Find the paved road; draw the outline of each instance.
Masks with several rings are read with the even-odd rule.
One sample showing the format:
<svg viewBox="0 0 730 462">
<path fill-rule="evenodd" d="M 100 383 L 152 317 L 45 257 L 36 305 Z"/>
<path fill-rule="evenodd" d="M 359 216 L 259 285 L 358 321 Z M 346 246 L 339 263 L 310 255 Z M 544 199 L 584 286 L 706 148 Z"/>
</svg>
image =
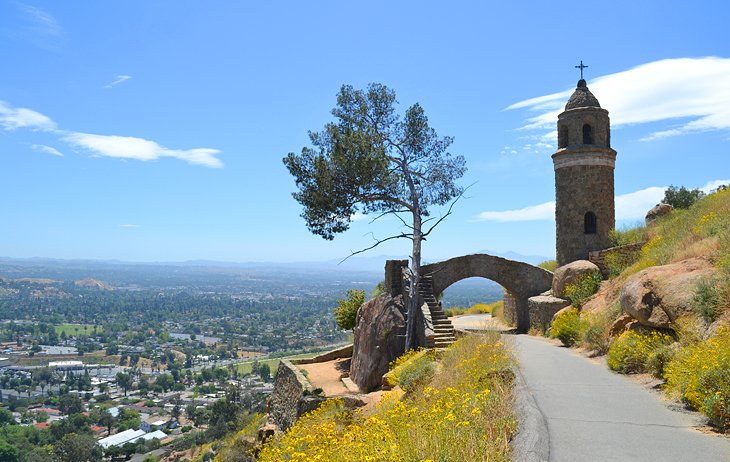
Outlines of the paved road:
<svg viewBox="0 0 730 462">
<path fill-rule="evenodd" d="M 568 349 L 556 346 L 543 339 L 522 335 L 514 336 L 515 347 L 525 384 L 535 400 L 547 423 L 550 445 L 550 462 L 652 461 L 663 462 L 699 462 L 730 461 L 730 439 L 702 433 L 695 429 L 699 422 L 696 416 L 669 409 L 659 396 L 626 378 L 609 371 L 605 365 L 587 359 Z"/>
</svg>

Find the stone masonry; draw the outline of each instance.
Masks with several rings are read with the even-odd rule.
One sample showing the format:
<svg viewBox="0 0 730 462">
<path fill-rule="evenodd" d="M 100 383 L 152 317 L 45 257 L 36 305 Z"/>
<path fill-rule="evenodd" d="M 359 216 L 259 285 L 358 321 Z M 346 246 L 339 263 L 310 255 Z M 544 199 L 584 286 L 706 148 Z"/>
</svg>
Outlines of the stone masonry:
<svg viewBox="0 0 730 462">
<path fill-rule="evenodd" d="M 558 150 L 552 157 L 554 162 L 556 198 L 556 253 L 559 266 L 588 257 L 589 252 L 604 249 L 610 246 L 609 233 L 615 225 L 614 186 L 614 171 L 616 152 L 610 146 L 610 123 L 607 110 L 601 108 L 597 100 L 587 88 L 585 81 L 581 80 L 566 106 L 565 111 L 558 116 Z"/>
</svg>

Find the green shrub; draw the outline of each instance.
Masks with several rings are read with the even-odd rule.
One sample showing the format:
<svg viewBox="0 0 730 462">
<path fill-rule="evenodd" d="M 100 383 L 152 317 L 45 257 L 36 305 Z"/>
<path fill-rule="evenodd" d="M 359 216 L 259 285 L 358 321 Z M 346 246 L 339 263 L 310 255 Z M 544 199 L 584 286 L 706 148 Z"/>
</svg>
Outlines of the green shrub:
<svg viewBox="0 0 730 462">
<path fill-rule="evenodd" d="M 639 243 L 643 242 L 647 240 L 647 231 L 645 226 L 641 225 L 637 225 L 633 227 L 624 227 L 620 229 L 612 229 L 609 234 L 609 236 L 611 247 L 616 247 Z"/>
<path fill-rule="evenodd" d="M 622 272 L 636 263 L 641 258 L 641 248 L 629 251 L 624 249 L 619 252 L 608 252 L 605 257 L 604 261 L 608 274 L 609 278 L 615 277 L 622 273 Z"/>
<path fill-rule="evenodd" d="M 688 208 L 700 199 L 706 195 L 700 189 L 694 189 L 690 190 L 683 186 L 679 188 L 672 185 L 665 192 L 663 202 L 668 204 L 677 209 L 686 209 Z"/>
<path fill-rule="evenodd" d="M 675 342 L 668 345 L 661 346 L 652 351 L 646 361 L 646 367 L 647 371 L 656 377 L 663 380 L 666 367 L 676 356 L 680 348 L 680 344 Z"/>
<path fill-rule="evenodd" d="M 405 364 L 400 372 L 398 376 L 398 381 L 401 388 L 407 392 L 412 392 L 422 388 L 429 383 L 436 371 L 435 363 L 433 358 L 427 354 Z"/>
<path fill-rule="evenodd" d="M 677 394 L 687 403 L 705 414 L 712 420 L 714 424 L 724 429 L 730 428 L 730 330 L 724 329 L 714 336 L 707 340 L 680 350 L 676 356 L 667 366 L 665 372 L 666 385 L 668 390 Z"/>
<path fill-rule="evenodd" d="M 354 329 L 356 322 L 357 311 L 364 302 L 365 293 L 364 290 L 352 289 L 347 291 L 347 299 L 337 300 L 337 306 L 334 311 L 334 317 L 339 327 L 346 330 Z"/>
<path fill-rule="evenodd" d="M 545 269 L 549 271 L 553 272 L 557 269 L 558 265 L 557 264 L 557 260 L 547 260 L 538 264 L 538 267 Z"/>
<path fill-rule="evenodd" d="M 583 314 L 580 318 L 580 327 L 581 345 L 586 348 L 591 350 L 598 355 L 603 355 L 607 353 L 610 345 L 611 339 L 610 333 L 613 322 L 620 312 L 620 306 L 617 304 L 608 309 L 603 311 Z"/>
<path fill-rule="evenodd" d="M 695 289 L 695 293 L 693 299 L 693 309 L 705 322 L 710 323 L 716 320 L 721 310 L 720 301 L 721 303 L 720 295 L 716 281 L 709 279 L 704 279 L 699 281 Z"/>
<path fill-rule="evenodd" d="M 571 302 L 572 306 L 579 308 L 593 295 L 598 291 L 602 278 L 600 271 L 588 274 L 584 274 L 573 283 L 566 285 L 564 294 Z"/>
<path fill-rule="evenodd" d="M 557 338 L 566 346 L 572 346 L 580 339 L 580 317 L 577 309 L 573 308 L 562 312 L 556 317 L 550 329 L 550 337 Z"/>
<path fill-rule="evenodd" d="M 649 333 L 641 333 L 634 331 L 627 331 L 622 334 L 612 342 L 608 352 L 607 361 L 609 367 L 613 370 L 623 373 L 640 373 L 648 371 L 648 361 L 650 357 L 657 349 L 670 345 L 674 340 L 668 335 L 657 331 L 652 331 Z"/>
</svg>

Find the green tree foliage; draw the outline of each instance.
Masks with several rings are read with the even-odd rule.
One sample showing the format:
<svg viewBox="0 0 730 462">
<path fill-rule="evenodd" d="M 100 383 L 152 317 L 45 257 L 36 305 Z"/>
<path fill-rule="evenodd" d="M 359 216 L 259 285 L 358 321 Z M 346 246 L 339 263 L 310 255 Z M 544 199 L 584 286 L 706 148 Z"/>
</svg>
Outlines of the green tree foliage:
<svg viewBox="0 0 730 462">
<path fill-rule="evenodd" d="M 291 152 L 283 161 L 295 179 L 299 190 L 292 195 L 304 208 L 302 215 L 310 232 L 329 240 L 349 228 L 353 216 L 358 212 L 375 215 L 375 219 L 387 215 L 395 215 L 405 226 L 401 233 L 378 240 L 364 251 L 390 239 L 405 238 L 412 242 L 406 345 L 408 349 L 418 347 L 416 335 L 419 311 L 417 289 L 421 271 L 421 243 L 449 213 L 450 209 L 438 219 L 431 217 L 430 206 L 444 206 L 461 195 L 464 189 L 455 183 L 466 171 L 463 156 L 451 156 L 448 149 L 453 141 L 452 137 L 439 137 L 434 129 L 430 127 L 423 108 L 417 103 L 407 109 L 403 117 L 396 113 L 396 92 L 381 84 L 370 84 L 366 90 L 356 90 L 351 86 L 343 85 L 337 97 L 337 106 L 331 111 L 337 121 L 328 123 L 321 132 L 309 132 L 312 147 L 304 147 L 299 156 Z"/>
<path fill-rule="evenodd" d="M 670 186 L 665 192 L 663 202 L 673 206 L 674 208 L 681 209 L 687 209 L 698 200 L 705 196 L 704 192 L 698 189 L 694 189 L 690 190 L 683 186 L 678 188 L 675 186 Z"/>
<path fill-rule="evenodd" d="M 116 382 L 119 387 L 123 389 L 126 397 L 127 391 L 131 388 L 133 381 L 133 377 L 129 374 L 122 372 L 118 372 L 116 375 Z"/>
<path fill-rule="evenodd" d="M 356 321 L 357 311 L 364 302 L 365 294 L 364 290 L 354 289 L 347 290 L 347 298 L 343 299 L 337 301 L 337 306 L 334 311 L 335 320 L 340 328 L 347 330 L 355 329 Z"/>
<path fill-rule="evenodd" d="M 271 377 L 271 369 L 269 364 L 267 363 L 262 363 L 259 368 L 258 373 L 261 378 L 264 382 L 266 382 L 270 381 Z"/>
<path fill-rule="evenodd" d="M 59 410 L 64 414 L 68 415 L 83 412 L 83 404 L 80 398 L 74 395 L 67 394 L 63 395 L 59 399 Z"/>
<path fill-rule="evenodd" d="M 71 433 L 64 436 L 54 447 L 57 461 L 62 462 L 91 462 L 101 460 L 102 456 L 102 449 L 97 443 L 92 435 Z"/>
</svg>

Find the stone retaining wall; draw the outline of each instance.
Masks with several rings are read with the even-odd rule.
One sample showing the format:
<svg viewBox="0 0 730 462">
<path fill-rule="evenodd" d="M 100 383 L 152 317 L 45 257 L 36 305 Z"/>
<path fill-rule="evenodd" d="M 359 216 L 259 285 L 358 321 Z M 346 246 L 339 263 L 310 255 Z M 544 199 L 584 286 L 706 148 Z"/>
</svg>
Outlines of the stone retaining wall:
<svg viewBox="0 0 730 462">
<path fill-rule="evenodd" d="M 643 246 L 644 246 L 645 242 L 637 243 L 613 247 L 602 250 L 589 252 L 588 256 L 588 260 L 598 266 L 605 278 L 608 276 L 608 269 L 606 265 L 606 259 L 609 255 L 614 256 L 619 256 L 628 258 L 633 254 L 640 251 Z"/>
<path fill-rule="evenodd" d="M 312 385 L 297 367 L 288 360 L 281 360 L 274 381 L 274 389 L 268 401 L 268 414 L 275 424 L 284 430 L 292 426 L 301 415 L 315 409 L 324 401 L 325 397 L 309 395 L 313 389 Z"/>
<path fill-rule="evenodd" d="M 352 357 L 353 351 L 353 344 L 350 344 L 343 347 L 325 352 L 319 355 L 312 358 L 306 359 L 297 359 L 290 361 L 294 364 L 309 364 L 332 361 L 337 359 L 348 358 Z"/>
</svg>

